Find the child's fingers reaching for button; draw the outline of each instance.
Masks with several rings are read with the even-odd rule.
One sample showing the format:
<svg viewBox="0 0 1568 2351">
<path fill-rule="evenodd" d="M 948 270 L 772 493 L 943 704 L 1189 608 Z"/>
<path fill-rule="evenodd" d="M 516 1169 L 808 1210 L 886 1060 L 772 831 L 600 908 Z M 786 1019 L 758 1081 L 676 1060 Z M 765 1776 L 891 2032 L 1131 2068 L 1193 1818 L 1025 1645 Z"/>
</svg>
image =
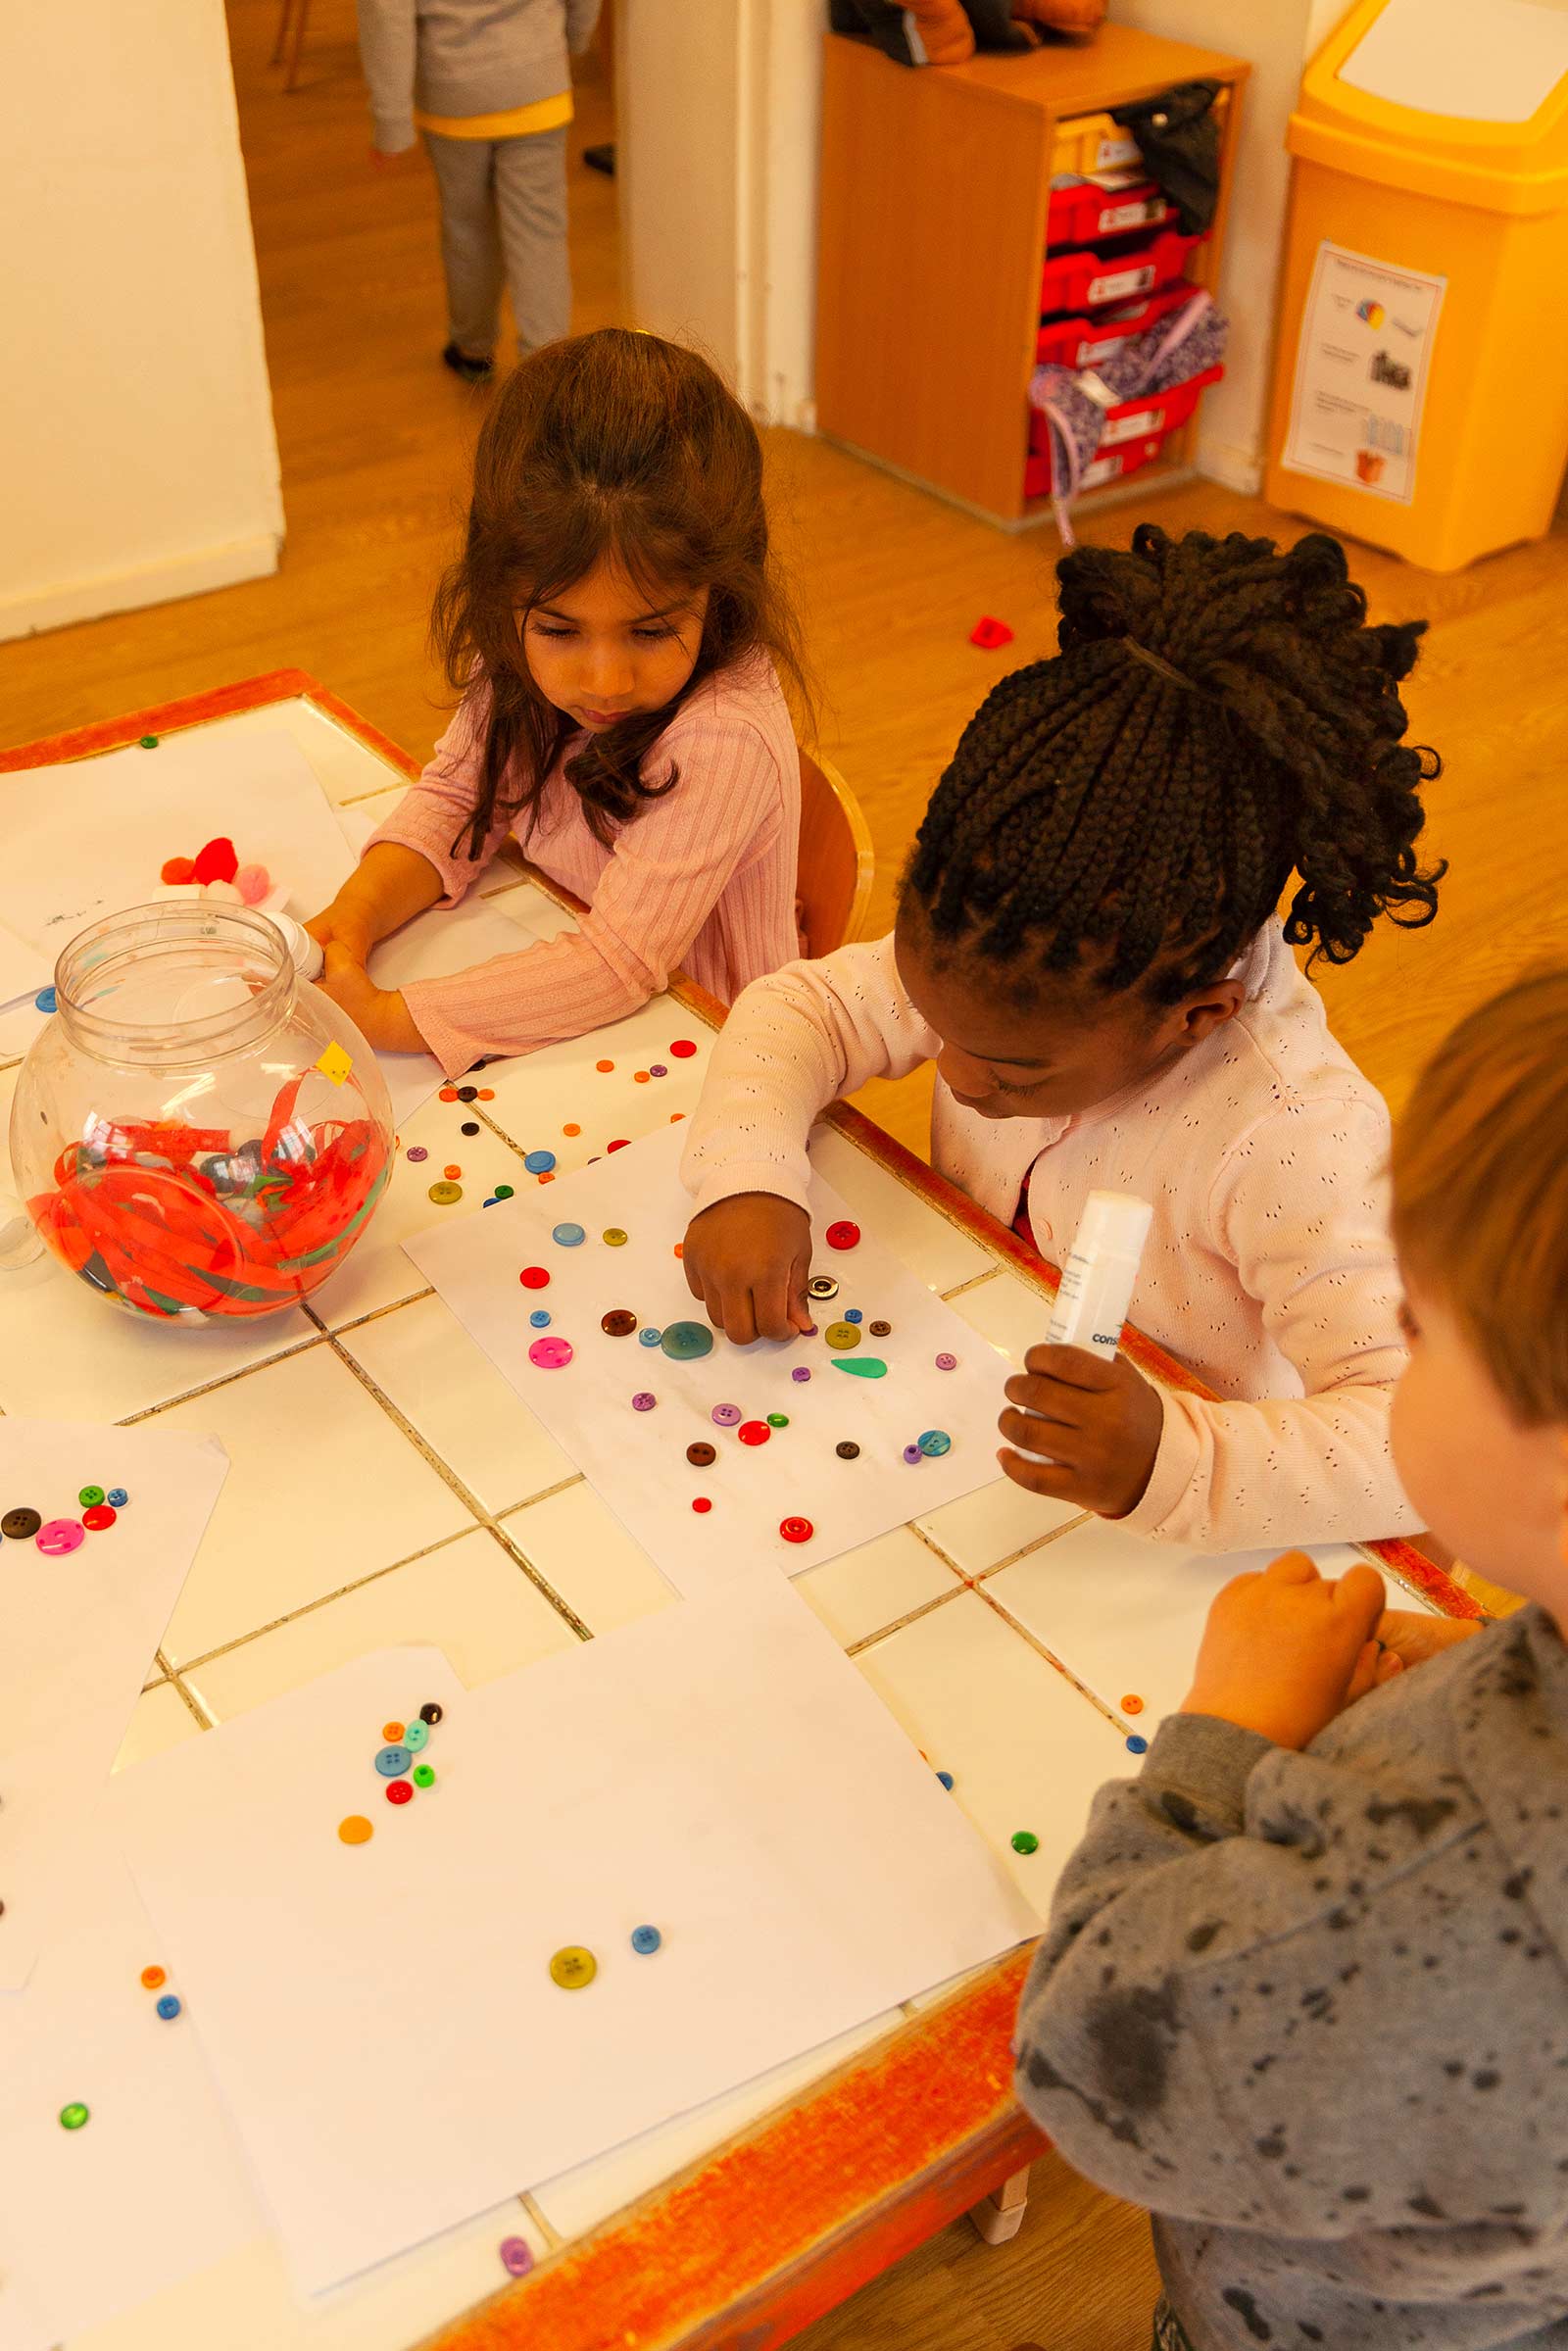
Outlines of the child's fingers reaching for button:
<svg viewBox="0 0 1568 2351">
<path fill-rule="evenodd" d="M 736 1344 L 747 1344 L 759 1337 L 784 1340 L 808 1327 L 812 1319 L 807 1294 L 810 1249 L 810 1221 L 805 1210 L 770 1194 L 746 1194 L 716 1203 L 693 1220 L 683 1244 L 682 1265 L 692 1295 L 703 1301 L 711 1322 Z"/>
</svg>

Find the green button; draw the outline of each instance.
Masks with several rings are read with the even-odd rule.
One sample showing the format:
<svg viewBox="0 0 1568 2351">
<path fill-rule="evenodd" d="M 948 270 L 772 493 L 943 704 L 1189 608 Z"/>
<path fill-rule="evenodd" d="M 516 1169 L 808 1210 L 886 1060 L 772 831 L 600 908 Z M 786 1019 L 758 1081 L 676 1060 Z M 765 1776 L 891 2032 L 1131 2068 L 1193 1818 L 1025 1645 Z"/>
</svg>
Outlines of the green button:
<svg viewBox="0 0 1568 2351">
<path fill-rule="evenodd" d="M 85 1507 L 93 1507 L 104 1503 L 106 1498 L 105 1490 L 98 1486 L 90 1485 L 79 1491 L 78 1502 Z"/>
<path fill-rule="evenodd" d="M 153 749 L 159 746 L 160 738 L 154 734 L 148 734 L 139 739 L 140 748 Z"/>
<path fill-rule="evenodd" d="M 509 1185 L 502 1184 L 496 1186 L 494 1197 L 498 1200 L 510 1199 L 514 1196 L 514 1188 Z"/>
<path fill-rule="evenodd" d="M 789 1416 L 777 1412 L 766 1415 L 767 1425 L 771 1428 L 783 1428 L 789 1425 Z"/>
<path fill-rule="evenodd" d="M 1013 1834 L 1010 1841 L 1014 1851 L 1025 1855 L 1034 1853 L 1039 1847 L 1039 1837 L 1029 1831 L 1021 1831 Z"/>
<path fill-rule="evenodd" d="M 591 1951 L 579 1946 L 567 1946 L 558 1951 L 551 1959 L 549 1971 L 554 1982 L 563 1988 L 582 1988 L 593 1981 L 597 1973 L 597 1963 Z"/>
<path fill-rule="evenodd" d="M 73 2102 L 63 2107 L 60 2111 L 58 2119 L 62 2127 L 68 2131 L 76 2131 L 83 2127 L 89 2119 L 89 2109 L 84 2103 Z"/>
<path fill-rule="evenodd" d="M 681 1321 L 664 1326 L 659 1345 L 667 1357 L 679 1361 L 697 1359 L 708 1355 L 713 1347 L 713 1334 L 709 1326 L 692 1321 Z"/>
<path fill-rule="evenodd" d="M 427 1763 L 422 1763 L 415 1767 L 412 1776 L 415 1785 L 420 1788 L 427 1788 L 434 1784 L 436 1776 L 432 1766 Z"/>
</svg>

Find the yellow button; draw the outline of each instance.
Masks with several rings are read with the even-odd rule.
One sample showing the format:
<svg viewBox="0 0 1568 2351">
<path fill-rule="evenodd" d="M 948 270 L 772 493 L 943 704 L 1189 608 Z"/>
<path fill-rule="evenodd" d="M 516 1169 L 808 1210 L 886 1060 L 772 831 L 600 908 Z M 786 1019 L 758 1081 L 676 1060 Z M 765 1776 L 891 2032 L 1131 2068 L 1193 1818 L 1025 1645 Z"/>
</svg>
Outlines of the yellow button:
<svg viewBox="0 0 1568 2351">
<path fill-rule="evenodd" d="M 624 1229 L 618 1228 L 609 1228 L 604 1231 L 602 1238 L 605 1244 L 613 1247 L 625 1246 L 628 1237 Z"/>
<path fill-rule="evenodd" d="M 442 1180 L 429 1187 L 428 1196 L 432 1202 L 439 1204 L 452 1204 L 461 1200 L 463 1196 L 461 1185 L 451 1180 Z"/>
<path fill-rule="evenodd" d="M 839 1350 L 845 1350 L 858 1347 L 860 1343 L 861 1334 L 859 1326 L 846 1321 L 839 1321 L 828 1325 L 824 1333 L 825 1344 L 830 1347 Z"/>
<path fill-rule="evenodd" d="M 563 1988 L 583 1988 L 593 1981 L 597 1973 L 597 1961 L 591 1952 L 581 1946 L 567 1946 L 558 1951 L 550 1961 L 550 1973 L 554 1982 Z"/>
<path fill-rule="evenodd" d="M 341 1841 L 351 1845 L 362 1844 L 370 1840 L 373 1834 L 371 1822 L 363 1816 L 353 1815 L 344 1818 L 339 1824 L 338 1833 Z"/>
</svg>

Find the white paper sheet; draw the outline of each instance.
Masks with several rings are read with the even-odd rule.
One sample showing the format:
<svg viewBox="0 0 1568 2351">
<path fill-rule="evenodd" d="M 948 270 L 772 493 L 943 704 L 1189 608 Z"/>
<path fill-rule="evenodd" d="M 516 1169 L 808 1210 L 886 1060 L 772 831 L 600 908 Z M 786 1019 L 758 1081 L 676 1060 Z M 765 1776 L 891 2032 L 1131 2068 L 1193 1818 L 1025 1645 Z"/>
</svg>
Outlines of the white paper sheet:
<svg viewBox="0 0 1568 2351">
<path fill-rule="evenodd" d="M 838 1280 L 839 1296 L 818 1305 L 818 1336 L 738 1348 L 719 1334 L 707 1357 L 680 1363 L 632 1336 L 609 1338 L 600 1326 L 608 1310 L 631 1309 L 640 1328 L 706 1319 L 673 1253 L 692 1212 L 678 1170 L 684 1135 L 674 1127 L 609 1155 L 546 1192 L 407 1241 L 407 1251 L 677 1591 L 693 1596 L 772 1568 L 791 1575 L 866 1542 L 994 1479 L 1004 1372 L 989 1347 L 867 1231 L 849 1251 L 825 1246 L 825 1229 L 851 1212 L 825 1183 L 812 1176 L 813 1272 Z M 710 1415 L 727 1404 L 752 1428 L 778 1412 L 790 1423 L 754 1445 Z M 863 1312 L 860 1346 L 840 1356 L 824 1334 L 852 1306 Z M 533 1343 L 564 1337 L 576 1352 L 565 1369 L 540 1369 L 529 1357 Z M 906 1463 L 904 1448 L 933 1430 L 951 1437 L 947 1453 Z M 575 1249 L 557 1245 L 551 1234 L 564 1221 L 580 1225 L 588 1238 Z M 839 1365 L 874 1357 L 888 1364 L 885 1378 L 862 1378 Z M 698 1469 L 686 1458 L 693 1441 L 712 1443 L 717 1460 Z M 548 1288 L 522 1288 L 518 1272 L 531 1264 L 549 1271 Z M 780 1528 L 787 1519 L 809 1521 L 810 1540 L 788 1542 Z M 547 1332 L 530 1325 L 534 1309 L 552 1314 Z M 633 1395 L 654 1394 L 653 1409 L 634 1408 Z M 892 1324 L 887 1338 L 869 1335 L 873 1319 Z M 838 1456 L 843 1440 L 860 1446 L 853 1460 Z M 606 1245 L 605 1230 L 625 1232 L 624 1246 Z M 956 1370 L 937 1369 L 939 1352 L 956 1357 Z"/>
<path fill-rule="evenodd" d="M 825 2040 L 1035 1932 L 1035 1915 L 832 1639 L 784 1584 L 774 1580 L 640 1621 L 465 1696 L 440 1657 L 413 1649 L 370 1656 L 119 1777 L 113 1788 L 129 1861 L 180 1977 L 299 2283 L 317 2290 Z M 447 1711 L 424 1751 L 438 1782 L 396 1808 L 372 1766 L 381 1727 L 434 1695 Z M 550 1979 L 551 1954 L 571 1944 L 596 1954 L 597 1980 L 568 1992 Z M 370 1843 L 344 1846 L 336 1823 L 352 1811 L 372 1819 Z M 662 1949 L 640 1957 L 628 1937 L 644 1922 L 661 1929 Z"/>
<path fill-rule="evenodd" d="M 61 1886 L 54 1846 L 62 1821 L 104 1784 L 227 1472 L 227 1458 L 217 1440 L 171 1431 L 0 1417 L 0 1516 L 14 1508 L 34 1507 L 43 1519 L 80 1520 L 82 1488 L 123 1489 L 130 1498 L 111 1528 L 88 1534 L 74 1552 L 47 1557 L 31 1540 L 0 1540 L 0 1991 L 26 1982 Z"/>
<path fill-rule="evenodd" d="M 0 1007 L 8 1006 L 36 994 L 47 982 L 51 970 L 48 955 L 0 923 Z"/>
</svg>

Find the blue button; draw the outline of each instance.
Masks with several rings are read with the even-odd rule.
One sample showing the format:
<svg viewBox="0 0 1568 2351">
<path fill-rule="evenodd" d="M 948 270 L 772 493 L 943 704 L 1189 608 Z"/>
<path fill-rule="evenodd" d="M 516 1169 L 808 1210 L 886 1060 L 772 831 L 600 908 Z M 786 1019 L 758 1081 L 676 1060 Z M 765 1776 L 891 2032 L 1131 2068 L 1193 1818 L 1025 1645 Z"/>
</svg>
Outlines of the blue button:
<svg viewBox="0 0 1568 2351">
<path fill-rule="evenodd" d="M 1142 1755 L 1148 1751 L 1149 1742 L 1146 1738 L 1136 1734 L 1128 1737 L 1125 1743 L 1128 1751 L 1136 1755 Z"/>
<path fill-rule="evenodd" d="M 646 1347 L 660 1347 L 662 1334 L 658 1327 L 647 1326 L 638 1331 L 639 1344 Z"/>
<path fill-rule="evenodd" d="M 552 1238 L 560 1247 L 574 1248 L 581 1245 L 585 1238 L 584 1228 L 577 1224 L 568 1222 L 561 1224 L 554 1228 Z"/>
<path fill-rule="evenodd" d="M 946 1790 L 952 1791 L 955 1786 L 954 1775 L 942 1769 L 937 1774 L 939 1781 Z"/>
<path fill-rule="evenodd" d="M 921 1433 L 917 1441 L 920 1452 L 927 1457 L 939 1457 L 948 1453 L 952 1447 L 952 1437 L 944 1430 L 932 1429 Z"/>
<path fill-rule="evenodd" d="M 630 1937 L 633 1950 L 642 1955 L 652 1954 L 660 1949 L 662 1942 L 661 1931 L 650 1925 L 642 1925 L 633 1930 Z"/>
<path fill-rule="evenodd" d="M 181 2013 L 181 2001 L 173 1994 L 167 1994 L 157 1999 L 156 2008 L 158 2016 L 165 2021 L 172 2021 Z"/>
<path fill-rule="evenodd" d="M 35 1008 L 46 1014 L 53 1014 L 57 1008 L 57 992 L 53 986 L 47 986 L 35 996 Z"/>
<path fill-rule="evenodd" d="M 709 1326 L 689 1321 L 680 1321 L 664 1327 L 660 1342 L 663 1353 L 673 1360 L 695 1360 L 706 1356 L 712 1350 L 713 1335 Z"/>
<path fill-rule="evenodd" d="M 531 1311 L 529 1318 L 531 1327 L 542 1329 L 549 1326 L 552 1320 L 551 1311 L 542 1308 L 538 1308 Z"/>
<path fill-rule="evenodd" d="M 126 1490 L 118 1487 L 110 1490 L 106 1497 L 110 1505 L 118 1509 L 123 1508 L 127 1505 L 129 1497 Z"/>
<path fill-rule="evenodd" d="M 411 1751 L 416 1753 L 424 1748 L 429 1739 L 429 1726 L 420 1720 L 416 1719 L 408 1723 L 404 1737 L 404 1743 Z"/>
<path fill-rule="evenodd" d="M 495 1197 L 491 1197 L 484 1200 L 481 1205 L 485 1208 L 500 1203 Z"/>
<path fill-rule="evenodd" d="M 557 1162 L 556 1154 L 552 1151 L 540 1149 L 528 1151 L 524 1156 L 523 1163 L 526 1170 L 537 1175 L 555 1169 Z"/>
<path fill-rule="evenodd" d="M 388 1779 L 400 1777 L 409 1771 L 413 1758 L 409 1746 L 399 1744 L 383 1746 L 376 1754 L 374 1760 L 376 1771 Z"/>
<path fill-rule="evenodd" d="M 861 1310 L 850 1308 L 844 1311 L 843 1319 L 853 1324 L 860 1324 L 864 1318 Z"/>
</svg>

